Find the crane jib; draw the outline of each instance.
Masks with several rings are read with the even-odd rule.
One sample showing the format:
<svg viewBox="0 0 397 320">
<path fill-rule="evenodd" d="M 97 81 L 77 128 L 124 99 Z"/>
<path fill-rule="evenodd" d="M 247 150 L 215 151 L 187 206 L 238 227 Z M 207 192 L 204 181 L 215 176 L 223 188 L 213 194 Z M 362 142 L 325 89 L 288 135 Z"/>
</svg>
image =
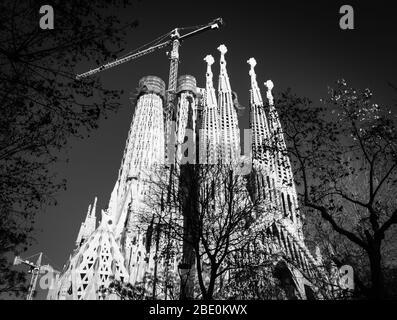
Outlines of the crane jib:
<svg viewBox="0 0 397 320">
<path fill-rule="evenodd" d="M 159 44 L 127 56 L 101 66 L 78 75 L 76 77 L 77 80 L 87 77 L 102 71 L 116 66 L 129 61 L 137 58 L 162 48 L 172 43 L 174 39 L 171 39 Z M 180 37 L 178 33 L 177 39 L 181 41 L 190 37 L 201 33 L 207 30 L 217 29 L 224 24 L 222 18 L 219 18 L 214 20 L 210 23 L 204 26 L 199 27 L 195 30 L 191 32 L 181 36 Z"/>
<path fill-rule="evenodd" d="M 123 58 L 118 59 L 114 61 L 101 66 L 97 68 L 91 70 L 82 74 L 77 75 L 76 78 L 77 80 L 83 78 L 84 78 L 99 72 L 113 67 L 129 61 L 144 55 L 146 54 L 162 48 L 170 44 L 172 42 L 169 40 L 165 42 L 155 46 L 149 48 L 134 54 L 129 55 Z"/>
</svg>

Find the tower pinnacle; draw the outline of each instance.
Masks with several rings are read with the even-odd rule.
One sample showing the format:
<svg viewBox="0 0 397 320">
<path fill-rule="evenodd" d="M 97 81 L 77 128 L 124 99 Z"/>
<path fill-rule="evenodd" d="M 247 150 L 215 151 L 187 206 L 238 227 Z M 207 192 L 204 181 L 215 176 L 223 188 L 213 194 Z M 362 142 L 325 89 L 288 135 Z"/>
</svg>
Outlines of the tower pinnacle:
<svg viewBox="0 0 397 320">
<path fill-rule="evenodd" d="M 207 55 L 204 59 L 204 61 L 206 61 L 209 67 L 210 66 L 215 62 L 213 61 L 215 61 L 212 55 Z M 208 74 L 208 70 L 211 70 L 207 68 L 207 72 Z"/>
<path fill-rule="evenodd" d="M 215 92 L 213 84 L 213 80 L 212 65 L 215 61 L 212 55 L 207 55 L 204 59 L 204 60 L 207 64 L 206 83 L 206 96 L 207 106 L 211 108 L 214 107 L 216 108 L 217 103 L 216 98 Z"/>
<path fill-rule="evenodd" d="M 212 81 L 213 77 L 212 69 L 211 67 L 215 60 L 214 59 L 212 55 L 207 55 L 204 59 L 204 60 L 207 64 L 207 72 L 206 74 L 207 86 L 210 86 L 212 89 L 213 85 Z"/>
<path fill-rule="evenodd" d="M 76 240 L 76 246 L 80 246 L 95 230 L 96 226 L 96 216 L 95 212 L 96 212 L 97 197 L 95 197 L 94 204 L 93 206 L 89 205 L 87 212 L 86 217 L 84 221 L 81 225 L 78 236 Z"/>
<path fill-rule="evenodd" d="M 221 54 L 220 61 L 220 71 L 218 89 L 218 102 L 220 125 L 220 144 L 221 158 L 223 163 L 232 163 L 236 164 L 240 159 L 240 135 L 238 123 L 237 113 L 234 106 L 232 92 L 229 78 L 226 67 L 225 53 L 227 52 L 226 46 L 222 44 L 218 48 Z"/>
<path fill-rule="evenodd" d="M 205 103 L 203 113 L 203 124 L 200 135 L 201 137 L 200 155 L 200 159 L 201 163 L 216 163 L 218 160 L 219 136 L 219 123 L 217 105 L 217 100 L 215 90 L 213 84 L 213 75 L 211 67 L 215 61 L 212 55 L 208 55 L 203 59 L 207 64 L 206 82 L 205 99 L 204 98 Z"/>
<path fill-rule="evenodd" d="M 218 90 L 227 91 L 231 91 L 229 80 L 226 67 L 227 63 L 226 62 L 225 55 L 228 51 L 226 46 L 223 44 L 217 48 L 220 52 L 221 53 L 220 62 L 220 73 L 219 86 Z"/>
<path fill-rule="evenodd" d="M 96 214 L 97 197 L 95 197 L 94 202 L 91 213 L 91 216 L 95 216 Z"/>
<path fill-rule="evenodd" d="M 224 56 L 227 52 L 228 51 L 226 46 L 223 44 L 221 44 L 218 48 L 218 49 L 221 53 L 222 56 Z"/>
<path fill-rule="evenodd" d="M 257 63 L 255 59 L 251 57 L 247 62 L 250 66 L 251 67 L 249 73 L 251 80 L 252 94 L 251 99 L 252 99 L 251 103 L 255 105 L 261 105 L 262 107 L 263 103 L 262 98 L 260 92 L 256 78 L 256 74 L 254 68 L 255 67 Z"/>
<path fill-rule="evenodd" d="M 274 86 L 272 80 L 268 80 L 264 83 L 268 90 L 267 91 L 267 99 L 269 100 L 269 104 L 271 107 L 274 106 L 274 99 L 272 94 L 272 90 Z"/>
</svg>

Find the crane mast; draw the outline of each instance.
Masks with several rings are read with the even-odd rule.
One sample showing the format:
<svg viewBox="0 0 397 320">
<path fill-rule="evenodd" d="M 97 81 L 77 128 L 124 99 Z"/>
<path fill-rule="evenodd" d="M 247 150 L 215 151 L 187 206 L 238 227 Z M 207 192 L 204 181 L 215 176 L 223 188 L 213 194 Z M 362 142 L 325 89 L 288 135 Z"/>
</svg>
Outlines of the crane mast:
<svg viewBox="0 0 397 320">
<path fill-rule="evenodd" d="M 171 36 L 173 38 L 172 43 L 172 49 L 170 55 L 170 63 L 169 82 L 168 86 L 169 84 L 168 90 L 173 93 L 176 89 L 176 80 L 178 71 L 179 59 L 179 46 L 180 48 L 179 32 L 176 28 Z"/>
<path fill-rule="evenodd" d="M 172 120 L 173 114 L 172 116 L 173 110 L 173 101 L 175 96 L 177 84 L 178 69 L 179 63 L 179 52 L 180 42 L 179 37 L 180 39 L 179 31 L 178 29 L 174 29 L 171 35 L 172 43 L 172 49 L 170 53 L 170 64 L 169 75 L 168 88 L 167 97 L 166 114 L 165 121 L 169 121 Z"/>
<path fill-rule="evenodd" d="M 39 251 L 39 253 L 34 255 L 30 257 L 39 256 L 35 263 L 26 259 L 23 259 L 19 256 L 15 256 L 13 264 L 16 265 L 24 265 L 29 267 L 28 273 L 31 274 L 26 300 L 33 300 L 36 289 L 39 276 L 46 273 L 57 274 L 58 276 L 60 272 L 54 269 L 51 265 L 47 264 L 43 265 L 42 262 L 43 253 Z M 51 282 L 51 286 L 53 285 Z"/>
<path fill-rule="evenodd" d="M 34 263 L 27 260 L 24 260 L 17 256 L 15 257 L 14 261 L 14 265 L 22 264 L 26 265 L 30 267 L 29 273 L 31 273 L 31 276 L 26 299 L 28 300 L 32 300 L 35 292 L 36 290 L 37 282 L 39 275 L 40 274 L 42 265 L 41 266 L 42 257 L 43 253 L 39 253 L 37 261 Z"/>
</svg>

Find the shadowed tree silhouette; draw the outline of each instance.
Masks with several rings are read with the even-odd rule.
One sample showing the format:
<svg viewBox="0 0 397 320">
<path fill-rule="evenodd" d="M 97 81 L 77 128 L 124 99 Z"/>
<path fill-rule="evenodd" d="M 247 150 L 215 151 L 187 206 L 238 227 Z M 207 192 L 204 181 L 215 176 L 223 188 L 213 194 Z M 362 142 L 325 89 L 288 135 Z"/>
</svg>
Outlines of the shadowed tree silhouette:
<svg viewBox="0 0 397 320">
<path fill-rule="evenodd" d="M 311 240 L 324 242 L 324 252 L 332 255 L 337 265 L 350 264 L 354 267 L 357 287 L 368 298 L 385 298 L 385 282 L 384 271 L 390 261 L 396 257 L 396 248 L 392 240 L 396 233 L 397 215 L 396 191 L 397 177 L 397 152 L 396 115 L 386 107 L 378 105 L 372 101 L 372 94 L 369 89 L 357 90 L 348 85 L 343 79 L 330 89 L 328 98 L 322 101 L 322 107 L 314 106 L 308 99 L 298 97 L 289 91 L 280 94 L 277 104 L 288 144 L 288 151 L 292 159 L 301 199 L 311 231 L 314 225 L 320 232 Z M 276 148 L 269 143 L 268 148 Z"/>
<path fill-rule="evenodd" d="M 41 1 L 17 1 L 5 0 L 0 2 L 0 213 L 0 293 L 18 294 L 24 287 L 23 275 L 11 269 L 7 254 L 16 254 L 27 249 L 32 240 L 31 234 L 36 214 L 47 205 L 56 203 L 54 195 L 58 190 L 65 187 L 65 182 L 49 172 L 50 167 L 57 159 L 62 148 L 71 136 L 82 138 L 92 129 L 96 129 L 99 118 L 119 107 L 118 98 L 122 92 L 105 89 L 99 79 L 94 78 L 82 81 L 75 81 L 74 66 L 89 61 L 94 61 L 98 64 L 115 57 L 121 51 L 120 47 L 127 32 L 137 26 L 137 21 L 131 20 L 126 24 L 116 17 L 113 9 L 132 5 L 134 1 L 116 0 L 107 2 L 98 0 L 88 1 L 77 0 L 65 1 L 56 0 L 47 2 L 53 7 L 55 28 L 51 30 L 40 30 L 39 25 Z"/>
<path fill-rule="evenodd" d="M 246 178 L 239 174 L 235 166 L 223 164 L 212 165 L 198 164 L 183 164 L 173 172 L 170 180 L 167 169 L 159 169 L 150 180 L 151 187 L 145 201 L 148 209 L 141 212 L 141 222 L 149 227 L 153 224 L 159 226 L 164 239 L 169 238 L 176 243 L 183 243 L 182 263 L 189 267 L 187 278 L 180 290 L 189 299 L 200 298 L 206 300 L 236 298 L 246 295 L 258 299 L 269 296 L 268 283 L 259 280 L 266 274 L 270 274 L 270 267 L 277 258 L 268 254 L 265 249 L 266 243 L 265 231 L 257 217 L 262 216 L 264 210 L 259 200 L 252 200 L 249 196 L 246 186 L 247 182 Z M 251 288 L 256 278 L 258 287 Z M 170 252 L 166 248 L 162 254 L 166 255 Z M 174 185 L 170 185 L 169 180 L 175 181 Z"/>
</svg>

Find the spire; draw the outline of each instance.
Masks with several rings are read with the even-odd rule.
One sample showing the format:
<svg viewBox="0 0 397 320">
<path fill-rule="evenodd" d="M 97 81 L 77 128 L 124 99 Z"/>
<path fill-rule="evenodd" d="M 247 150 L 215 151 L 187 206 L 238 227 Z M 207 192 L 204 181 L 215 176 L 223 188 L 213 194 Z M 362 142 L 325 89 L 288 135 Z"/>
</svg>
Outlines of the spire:
<svg viewBox="0 0 397 320">
<path fill-rule="evenodd" d="M 108 212 L 109 212 L 114 215 L 117 211 L 118 204 L 117 203 L 118 198 L 119 180 L 117 180 L 115 184 L 111 193 L 111 194 L 108 206 Z"/>
<path fill-rule="evenodd" d="M 218 159 L 219 137 L 219 120 L 217 106 L 217 100 L 215 90 L 213 84 L 213 80 L 212 65 L 215 61 L 212 55 L 207 55 L 204 60 L 207 64 L 205 97 L 204 101 L 203 120 L 203 125 L 200 134 L 201 143 L 200 148 L 200 163 L 216 163 Z"/>
<path fill-rule="evenodd" d="M 226 46 L 222 44 L 218 48 L 221 54 L 220 61 L 220 71 L 218 87 L 218 104 L 220 127 L 220 144 L 221 158 L 223 163 L 237 164 L 240 160 L 240 135 L 238 123 L 237 113 L 234 106 L 231 88 L 226 66 L 225 53 L 226 55 L 227 50 Z"/>
<path fill-rule="evenodd" d="M 91 208 L 92 206 L 93 205 L 89 204 L 86 216 L 86 221 L 89 216 L 91 212 Z"/>
<path fill-rule="evenodd" d="M 219 86 L 218 90 L 221 91 L 227 92 L 231 92 L 231 90 L 229 78 L 227 72 L 226 66 L 227 64 L 225 59 L 225 55 L 228 51 L 226 46 L 222 44 L 217 48 L 220 52 L 221 53 L 220 62 L 220 69 Z"/>
<path fill-rule="evenodd" d="M 262 99 L 256 78 L 256 74 L 254 69 L 257 63 L 255 59 L 254 58 L 250 58 L 247 62 L 250 66 L 251 67 L 249 73 L 249 74 L 251 78 L 251 104 L 263 106 L 263 102 Z"/>
<path fill-rule="evenodd" d="M 290 159 L 287 153 L 287 146 L 285 141 L 282 127 L 277 110 L 274 105 L 274 98 L 272 92 L 274 85 L 271 80 L 268 80 L 264 83 L 267 88 L 267 97 L 269 104 L 269 116 L 270 120 L 269 123 L 272 141 L 276 147 L 276 151 L 274 155 L 275 167 L 276 184 L 279 191 L 282 203 L 284 203 L 284 215 L 294 224 L 298 234 L 299 239 L 303 240 L 302 222 L 299 218 L 298 201 L 296 187 L 294 182 L 292 168 Z"/>
<path fill-rule="evenodd" d="M 273 90 L 274 85 L 272 81 L 273 80 L 268 80 L 264 83 L 267 88 L 267 98 L 269 102 L 269 105 L 271 108 L 274 107 L 274 101 L 272 93 L 272 88 Z"/>
<path fill-rule="evenodd" d="M 265 111 L 261 94 L 256 78 L 255 67 L 257 63 L 254 58 L 250 58 L 247 62 L 250 66 L 249 74 L 251 79 L 250 100 L 250 127 L 252 131 L 252 164 L 255 169 L 255 173 L 251 180 L 252 194 L 256 199 L 260 199 L 265 204 L 272 204 L 268 201 L 271 201 L 273 193 L 272 183 L 274 176 L 274 161 L 267 147 L 270 141 L 270 135 L 267 117 Z"/>
<path fill-rule="evenodd" d="M 95 197 L 94 202 L 94 204 L 92 208 L 91 215 L 93 217 L 95 217 L 96 213 L 97 198 L 98 197 Z"/>
<path fill-rule="evenodd" d="M 250 58 L 247 62 L 250 66 L 249 74 L 251 78 L 250 103 L 251 103 L 250 114 L 250 125 L 253 132 L 252 141 L 252 145 L 253 159 L 257 160 L 260 163 L 267 175 L 272 171 L 273 166 L 269 152 L 265 146 L 269 143 L 270 136 L 267 118 L 263 107 L 263 103 L 260 90 L 256 78 L 256 74 L 254 68 L 257 63 L 254 58 Z"/>
<path fill-rule="evenodd" d="M 87 215 L 86 222 L 85 222 L 87 230 L 86 232 L 88 237 L 95 231 L 96 227 L 96 211 L 97 201 L 97 197 L 95 197 L 94 204 L 92 207 L 91 213 L 88 217 L 88 212 Z"/>
<path fill-rule="evenodd" d="M 212 65 L 215 61 L 212 55 L 207 55 L 204 59 L 204 60 L 207 64 L 206 83 L 206 97 L 207 107 L 216 107 L 217 103 L 215 94 L 215 90 L 213 84 L 213 80 Z"/>
<path fill-rule="evenodd" d="M 273 137 L 274 141 L 278 147 L 278 150 L 283 152 L 281 153 L 285 154 L 286 146 L 283 133 L 281 124 L 277 110 L 275 108 L 274 104 L 274 100 L 272 92 L 272 90 L 274 86 L 273 82 L 271 80 L 267 80 L 264 84 L 266 86 L 267 90 L 267 91 L 266 95 L 268 100 L 269 106 L 269 118 L 270 130 Z"/>
<path fill-rule="evenodd" d="M 104 299 L 100 290 L 101 287 L 108 287 L 113 279 L 125 282 L 129 280 L 129 273 L 125 266 L 125 259 L 120 246 L 117 242 L 114 235 L 112 226 L 113 222 L 112 218 L 106 211 L 101 210 L 102 219 L 98 228 L 87 238 L 86 245 L 80 245 L 70 258 L 65 271 L 59 277 L 58 282 L 67 284 L 66 291 L 59 287 L 51 292 L 50 299 L 94 300 Z"/>
<path fill-rule="evenodd" d="M 95 214 L 97 201 L 97 197 L 95 197 L 94 204 L 93 206 L 89 205 L 88 208 L 85 220 L 81 225 L 76 242 L 76 246 L 80 246 L 95 230 L 96 226 L 96 216 Z"/>
</svg>

